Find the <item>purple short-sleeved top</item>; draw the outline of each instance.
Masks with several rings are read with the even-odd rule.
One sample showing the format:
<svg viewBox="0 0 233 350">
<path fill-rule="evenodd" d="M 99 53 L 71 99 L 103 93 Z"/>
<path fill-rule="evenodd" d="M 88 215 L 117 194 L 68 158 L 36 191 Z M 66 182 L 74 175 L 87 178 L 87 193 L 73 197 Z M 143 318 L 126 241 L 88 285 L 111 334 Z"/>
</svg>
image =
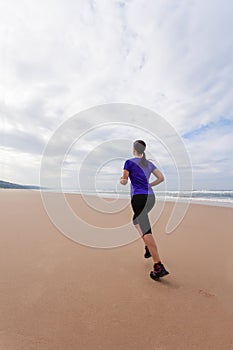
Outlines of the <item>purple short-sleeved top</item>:
<svg viewBox="0 0 233 350">
<path fill-rule="evenodd" d="M 131 196 L 138 194 L 154 194 L 152 187 L 149 184 L 149 180 L 150 176 L 153 171 L 153 170 L 157 168 L 151 161 L 147 160 L 147 167 L 141 166 L 143 165 L 138 165 L 141 159 L 142 158 L 136 157 L 135 157 L 125 161 L 123 168 L 124 169 L 128 171 L 129 171 L 129 176 L 131 183 Z"/>
</svg>

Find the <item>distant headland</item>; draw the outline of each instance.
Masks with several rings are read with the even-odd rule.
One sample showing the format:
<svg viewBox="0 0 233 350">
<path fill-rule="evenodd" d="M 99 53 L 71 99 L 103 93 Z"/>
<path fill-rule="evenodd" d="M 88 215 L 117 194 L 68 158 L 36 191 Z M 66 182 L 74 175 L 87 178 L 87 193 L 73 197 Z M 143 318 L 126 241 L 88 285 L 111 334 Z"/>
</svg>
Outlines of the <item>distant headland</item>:
<svg viewBox="0 0 233 350">
<path fill-rule="evenodd" d="M 41 187 L 40 186 L 32 185 L 24 185 L 8 182 L 0 180 L 0 188 L 9 189 L 41 189 Z"/>
</svg>

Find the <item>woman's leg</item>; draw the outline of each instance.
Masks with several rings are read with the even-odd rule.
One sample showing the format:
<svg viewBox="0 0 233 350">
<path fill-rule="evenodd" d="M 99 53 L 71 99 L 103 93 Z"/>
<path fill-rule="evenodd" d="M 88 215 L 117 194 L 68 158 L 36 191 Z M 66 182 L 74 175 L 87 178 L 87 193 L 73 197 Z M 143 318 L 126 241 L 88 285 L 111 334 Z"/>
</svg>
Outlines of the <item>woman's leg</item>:
<svg viewBox="0 0 233 350">
<path fill-rule="evenodd" d="M 153 233 L 149 233 L 144 235 L 143 234 L 139 225 L 140 224 L 136 224 L 135 227 L 144 241 L 145 245 L 147 246 L 149 250 L 151 255 L 154 262 L 155 263 L 161 261 L 158 251 L 158 249 L 154 238 L 152 234 Z"/>
<path fill-rule="evenodd" d="M 152 203 L 151 202 L 151 198 L 148 198 L 147 195 L 139 194 L 138 195 L 134 195 L 131 200 L 131 205 L 134 212 L 133 220 L 133 224 L 136 226 L 138 223 L 143 234 L 145 234 L 151 232 L 151 229 L 148 214 L 148 210 Z"/>
<path fill-rule="evenodd" d="M 156 262 L 160 261 L 160 259 L 156 243 L 152 234 L 149 220 L 148 216 L 148 212 L 152 209 L 155 203 L 155 198 L 152 194 L 148 197 L 144 196 L 139 196 L 133 197 L 131 202 L 134 213 L 133 220 L 135 227 L 143 239 L 145 244 L 148 248 L 152 257 L 153 261 Z"/>
<path fill-rule="evenodd" d="M 157 246 L 154 238 L 151 231 L 151 235 L 150 233 L 144 235 L 143 238 L 145 244 L 148 248 L 154 262 L 155 263 L 160 261 L 160 257 L 159 255 Z M 146 207 L 147 213 L 148 214 L 154 206 L 155 202 L 155 196 L 150 194 L 146 203 Z"/>
<path fill-rule="evenodd" d="M 149 233 L 142 236 L 143 239 L 145 244 L 148 248 L 152 257 L 154 263 L 161 261 L 158 251 L 158 249 L 154 238 L 152 234 L 153 233 Z"/>
</svg>

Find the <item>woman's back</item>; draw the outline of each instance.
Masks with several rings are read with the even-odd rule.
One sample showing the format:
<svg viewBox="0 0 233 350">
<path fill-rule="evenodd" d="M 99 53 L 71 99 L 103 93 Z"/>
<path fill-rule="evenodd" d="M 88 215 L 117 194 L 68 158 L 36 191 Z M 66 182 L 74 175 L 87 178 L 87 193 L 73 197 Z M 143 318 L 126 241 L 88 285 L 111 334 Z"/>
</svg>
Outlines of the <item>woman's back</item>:
<svg viewBox="0 0 233 350">
<path fill-rule="evenodd" d="M 152 194 L 154 193 L 151 187 L 148 182 L 151 174 L 156 167 L 151 161 L 147 160 L 147 166 L 142 166 L 144 165 L 140 164 L 141 158 L 137 157 L 127 159 L 124 165 L 123 169 L 129 171 L 129 176 L 131 183 L 131 194 L 132 196 L 136 194 Z"/>
</svg>

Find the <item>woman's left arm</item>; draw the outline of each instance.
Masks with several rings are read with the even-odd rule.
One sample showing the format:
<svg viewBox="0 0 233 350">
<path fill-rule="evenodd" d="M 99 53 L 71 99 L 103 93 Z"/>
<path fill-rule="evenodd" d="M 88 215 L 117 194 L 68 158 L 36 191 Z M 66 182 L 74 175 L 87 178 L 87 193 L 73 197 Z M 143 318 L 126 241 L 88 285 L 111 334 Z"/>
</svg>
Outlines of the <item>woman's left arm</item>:
<svg viewBox="0 0 233 350">
<path fill-rule="evenodd" d="M 129 173 L 129 171 L 125 169 L 123 170 L 123 174 L 121 178 L 120 177 L 120 182 L 122 185 L 126 185 L 128 181 Z"/>
<path fill-rule="evenodd" d="M 164 176 L 160 170 L 159 172 L 159 168 L 158 170 L 157 168 L 152 171 L 154 172 L 152 172 L 157 179 L 154 181 L 150 183 L 151 188 L 153 186 L 155 186 L 159 184 L 164 181 Z"/>
</svg>

